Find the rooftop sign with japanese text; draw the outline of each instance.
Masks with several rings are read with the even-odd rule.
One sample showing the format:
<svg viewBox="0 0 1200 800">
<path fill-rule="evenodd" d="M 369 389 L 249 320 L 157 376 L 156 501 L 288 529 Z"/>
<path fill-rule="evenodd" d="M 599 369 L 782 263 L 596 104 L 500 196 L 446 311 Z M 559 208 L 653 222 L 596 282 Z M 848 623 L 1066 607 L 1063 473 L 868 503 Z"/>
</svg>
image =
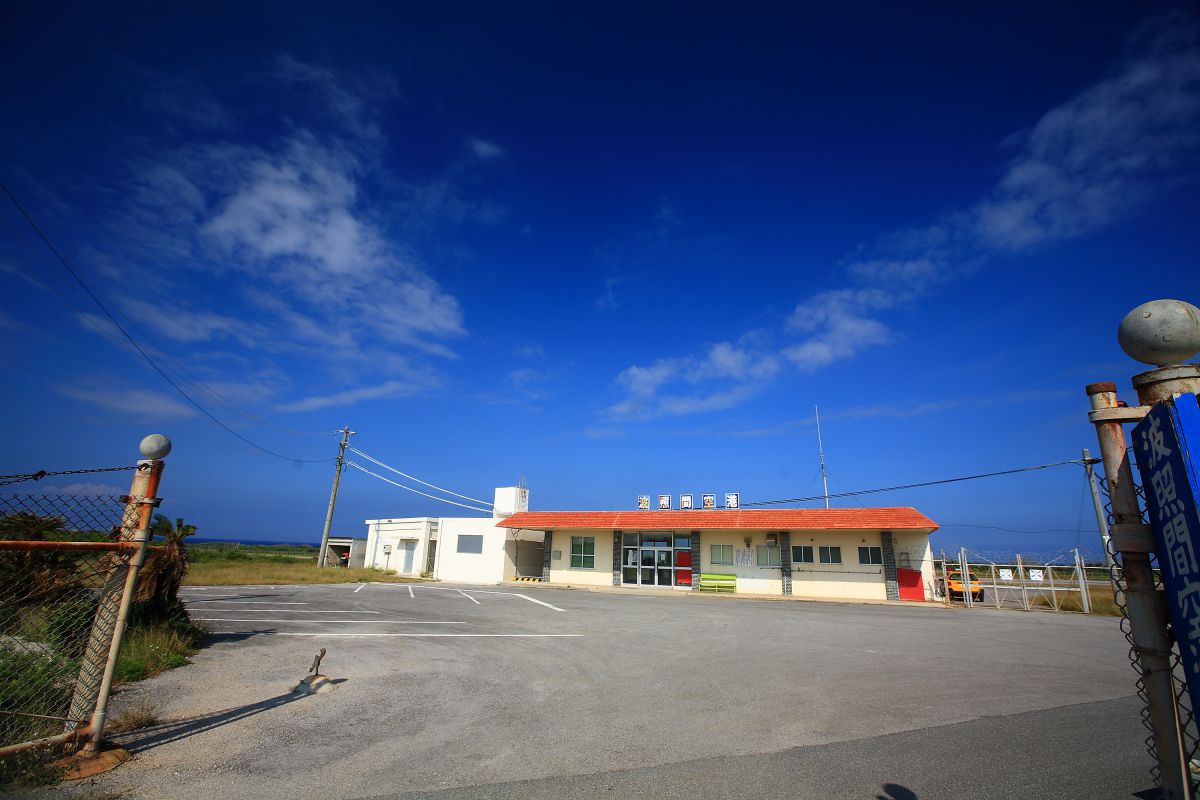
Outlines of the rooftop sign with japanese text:
<svg viewBox="0 0 1200 800">
<path fill-rule="evenodd" d="M 1198 558 L 1200 531 L 1200 479 L 1196 461 L 1200 456 L 1200 410 L 1195 394 L 1182 394 L 1173 401 L 1155 406 L 1133 430 L 1133 445 L 1145 491 L 1147 510 L 1154 535 L 1170 617 L 1180 649 L 1190 695 L 1194 704 L 1200 697 L 1200 562 Z"/>
</svg>

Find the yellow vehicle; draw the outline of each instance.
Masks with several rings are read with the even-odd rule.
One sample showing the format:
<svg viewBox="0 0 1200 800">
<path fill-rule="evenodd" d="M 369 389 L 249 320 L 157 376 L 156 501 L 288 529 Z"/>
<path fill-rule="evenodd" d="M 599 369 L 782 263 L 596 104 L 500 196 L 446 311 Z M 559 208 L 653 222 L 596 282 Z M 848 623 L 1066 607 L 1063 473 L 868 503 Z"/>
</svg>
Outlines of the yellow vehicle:
<svg viewBox="0 0 1200 800">
<path fill-rule="evenodd" d="M 951 600 L 962 600 L 964 595 L 964 584 L 961 570 L 949 573 L 947 580 L 947 591 Z M 976 575 L 972 572 L 968 572 L 968 582 L 971 595 L 973 601 L 980 602 L 984 600 L 984 590 Z"/>
</svg>

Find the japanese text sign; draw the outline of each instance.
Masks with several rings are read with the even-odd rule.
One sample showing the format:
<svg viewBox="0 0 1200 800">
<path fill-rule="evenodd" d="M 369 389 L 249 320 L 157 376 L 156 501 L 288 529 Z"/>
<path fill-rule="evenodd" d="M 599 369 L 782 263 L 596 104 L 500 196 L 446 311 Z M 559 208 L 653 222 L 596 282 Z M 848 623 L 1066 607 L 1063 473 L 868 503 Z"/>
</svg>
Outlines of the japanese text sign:
<svg viewBox="0 0 1200 800">
<path fill-rule="evenodd" d="M 1200 410 L 1195 394 L 1182 394 L 1173 401 L 1156 405 L 1133 430 L 1133 446 L 1145 491 L 1147 511 L 1154 536 L 1170 617 L 1180 649 L 1190 694 L 1194 702 L 1200 698 L 1200 564 L 1197 557 L 1197 538 L 1200 534 L 1200 517 L 1197 512 L 1199 484 L 1196 459 L 1200 457 Z"/>
</svg>

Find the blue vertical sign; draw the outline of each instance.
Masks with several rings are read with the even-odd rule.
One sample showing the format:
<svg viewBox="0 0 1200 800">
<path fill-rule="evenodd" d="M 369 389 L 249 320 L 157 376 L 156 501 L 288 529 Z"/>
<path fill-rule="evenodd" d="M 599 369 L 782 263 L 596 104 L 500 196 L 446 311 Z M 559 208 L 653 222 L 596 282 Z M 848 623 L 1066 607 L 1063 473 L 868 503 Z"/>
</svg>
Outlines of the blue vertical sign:
<svg viewBox="0 0 1200 800">
<path fill-rule="evenodd" d="M 1196 465 L 1200 454 L 1200 410 L 1195 394 L 1182 394 L 1173 401 L 1156 405 L 1133 430 L 1133 444 L 1145 491 L 1146 499 L 1171 620 L 1185 670 L 1189 692 L 1194 704 L 1200 698 L 1200 515 L 1200 482 Z"/>
</svg>

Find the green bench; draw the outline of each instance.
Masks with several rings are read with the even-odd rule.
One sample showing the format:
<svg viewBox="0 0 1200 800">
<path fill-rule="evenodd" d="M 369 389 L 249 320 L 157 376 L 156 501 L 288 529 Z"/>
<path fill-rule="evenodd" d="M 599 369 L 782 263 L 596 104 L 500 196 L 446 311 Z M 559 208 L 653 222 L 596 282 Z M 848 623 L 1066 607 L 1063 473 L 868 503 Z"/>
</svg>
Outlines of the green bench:
<svg viewBox="0 0 1200 800">
<path fill-rule="evenodd" d="M 699 591 L 728 592 L 736 592 L 736 575 L 730 574 L 700 574 Z"/>
</svg>

